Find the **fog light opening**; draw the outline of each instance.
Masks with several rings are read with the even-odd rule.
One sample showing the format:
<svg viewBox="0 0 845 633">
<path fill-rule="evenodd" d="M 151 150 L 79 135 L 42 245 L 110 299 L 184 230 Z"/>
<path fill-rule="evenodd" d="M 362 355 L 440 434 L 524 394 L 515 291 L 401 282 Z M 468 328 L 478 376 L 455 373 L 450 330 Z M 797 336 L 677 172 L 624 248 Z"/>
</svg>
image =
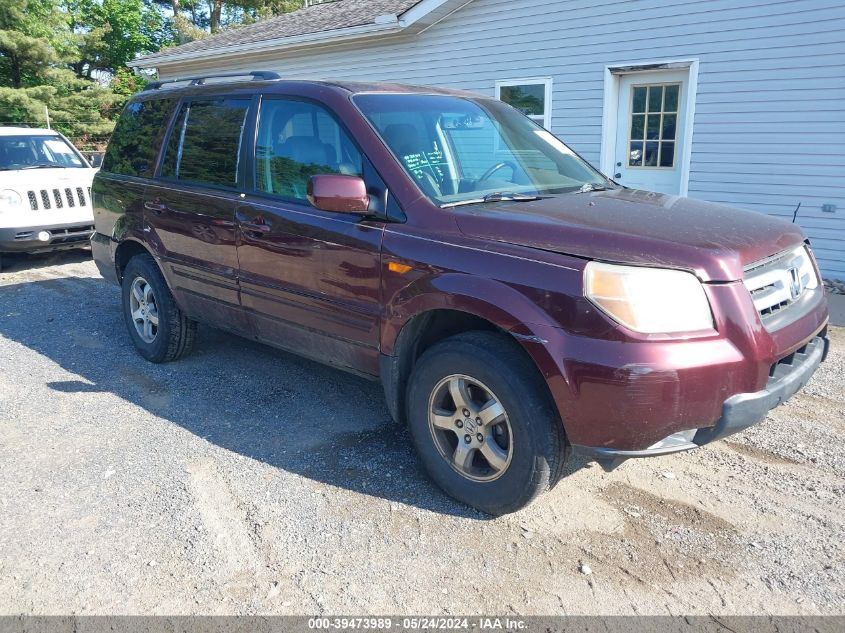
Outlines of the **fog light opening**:
<svg viewBox="0 0 845 633">
<path fill-rule="evenodd" d="M 44 242 L 48 242 L 51 238 L 51 234 L 47 231 L 40 231 L 37 236 L 40 241 Z"/>
</svg>

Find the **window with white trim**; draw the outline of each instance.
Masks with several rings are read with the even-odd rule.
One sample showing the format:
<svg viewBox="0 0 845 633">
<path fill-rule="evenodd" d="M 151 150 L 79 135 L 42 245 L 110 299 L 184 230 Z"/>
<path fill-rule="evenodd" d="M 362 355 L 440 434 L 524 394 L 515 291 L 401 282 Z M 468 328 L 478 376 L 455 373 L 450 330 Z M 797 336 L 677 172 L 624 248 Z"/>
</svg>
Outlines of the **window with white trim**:
<svg viewBox="0 0 845 633">
<path fill-rule="evenodd" d="M 504 80 L 496 81 L 496 98 L 514 107 L 548 130 L 551 126 L 552 78 L 532 78 L 528 79 Z"/>
</svg>

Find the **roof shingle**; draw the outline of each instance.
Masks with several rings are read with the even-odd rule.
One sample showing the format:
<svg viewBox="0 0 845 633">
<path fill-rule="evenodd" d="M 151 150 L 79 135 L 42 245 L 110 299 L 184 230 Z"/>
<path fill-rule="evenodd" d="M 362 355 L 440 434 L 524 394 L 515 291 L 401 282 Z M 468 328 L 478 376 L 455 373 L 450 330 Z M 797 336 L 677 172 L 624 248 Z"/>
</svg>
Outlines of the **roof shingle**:
<svg viewBox="0 0 845 633">
<path fill-rule="evenodd" d="M 400 15 L 417 4 L 421 0 L 335 0 L 318 4 L 249 25 L 229 29 L 211 36 L 139 58 L 145 62 L 151 61 L 174 53 L 195 52 L 225 48 L 232 45 L 252 43 L 352 27 L 374 24 L 377 17 L 384 15 Z"/>
</svg>

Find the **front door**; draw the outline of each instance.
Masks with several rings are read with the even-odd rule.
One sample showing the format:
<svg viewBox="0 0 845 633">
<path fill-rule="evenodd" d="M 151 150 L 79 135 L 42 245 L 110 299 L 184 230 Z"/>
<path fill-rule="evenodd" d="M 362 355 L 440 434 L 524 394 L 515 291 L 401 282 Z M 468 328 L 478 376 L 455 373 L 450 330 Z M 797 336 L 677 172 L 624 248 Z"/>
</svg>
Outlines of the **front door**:
<svg viewBox="0 0 845 633">
<path fill-rule="evenodd" d="M 616 181 L 628 187 L 671 194 L 680 194 L 681 188 L 684 127 L 690 123 L 685 118 L 688 93 L 688 74 L 686 70 L 676 71 L 631 73 L 620 76 L 617 112 L 617 133 L 613 173 Z"/>
<path fill-rule="evenodd" d="M 264 98 L 260 107 L 255 160 L 255 191 L 239 204 L 236 213 L 241 300 L 256 336 L 261 340 L 328 363 L 377 376 L 380 311 L 380 251 L 384 224 L 354 215 L 322 211 L 311 206 L 306 198 L 309 176 L 324 173 L 363 175 L 362 155 L 327 109 L 310 101 Z"/>
</svg>

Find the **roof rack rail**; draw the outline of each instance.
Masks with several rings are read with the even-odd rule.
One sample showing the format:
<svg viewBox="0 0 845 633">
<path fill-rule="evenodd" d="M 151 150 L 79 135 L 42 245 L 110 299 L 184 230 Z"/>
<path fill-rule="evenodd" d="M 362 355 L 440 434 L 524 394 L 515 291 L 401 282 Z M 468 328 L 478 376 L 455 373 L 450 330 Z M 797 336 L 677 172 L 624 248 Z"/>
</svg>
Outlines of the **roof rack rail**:
<svg viewBox="0 0 845 633">
<path fill-rule="evenodd" d="M 198 77 L 188 77 L 149 82 L 145 87 L 143 91 L 156 90 L 167 84 L 187 82 L 192 86 L 199 85 L 204 85 L 208 79 L 252 76 L 252 80 L 275 80 L 283 78 L 277 72 L 271 71 L 251 71 L 249 72 L 241 72 L 213 75 Z"/>
</svg>

